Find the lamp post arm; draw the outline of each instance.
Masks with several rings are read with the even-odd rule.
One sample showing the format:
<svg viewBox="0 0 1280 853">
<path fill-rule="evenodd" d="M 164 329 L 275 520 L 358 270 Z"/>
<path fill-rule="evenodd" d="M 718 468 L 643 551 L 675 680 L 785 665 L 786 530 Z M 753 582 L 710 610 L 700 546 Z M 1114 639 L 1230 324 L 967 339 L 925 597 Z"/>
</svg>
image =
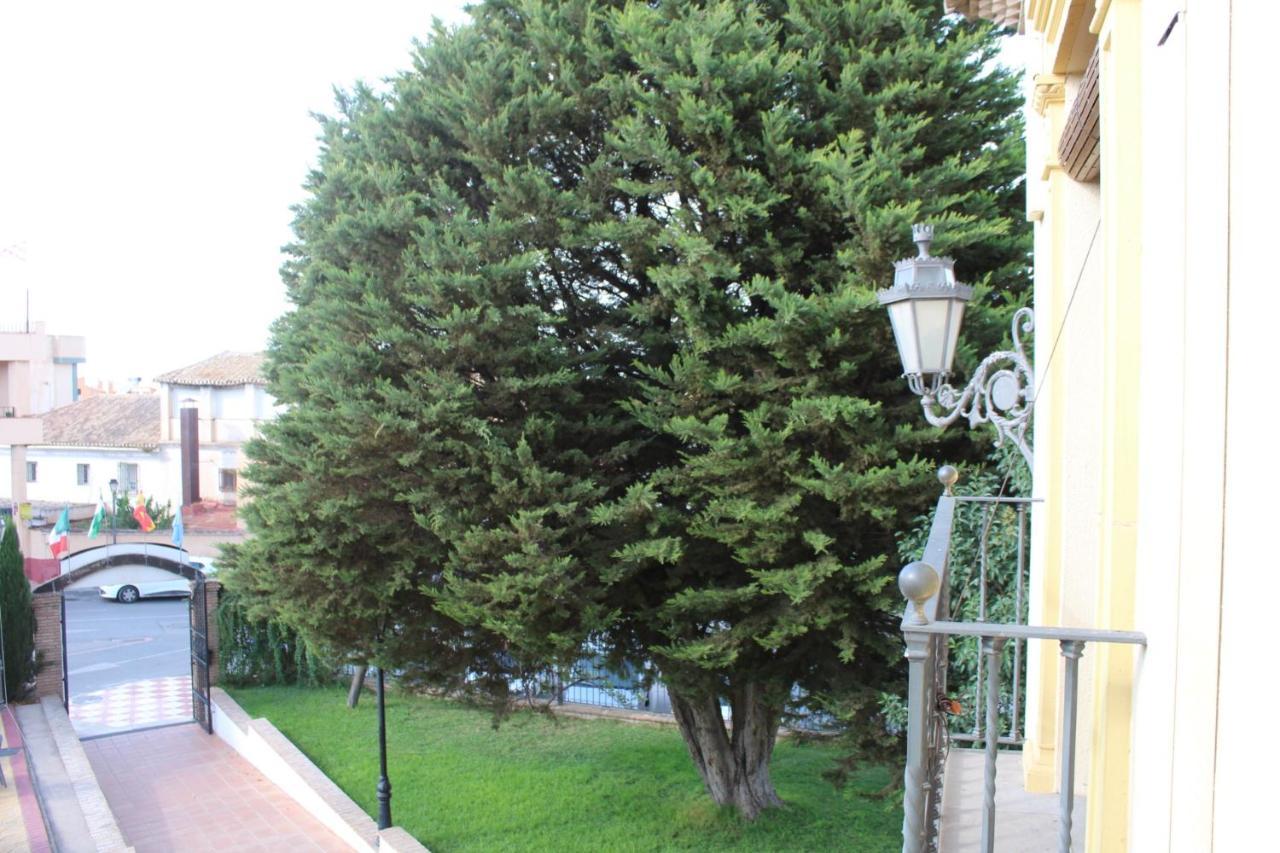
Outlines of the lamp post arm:
<svg viewBox="0 0 1280 853">
<path fill-rule="evenodd" d="M 990 422 L 997 432 L 996 446 L 1009 440 L 1020 451 L 1030 469 L 1033 465 L 1033 452 L 1027 440 L 1027 433 L 1034 405 L 1035 382 L 1032 366 L 1025 353 L 1022 336 L 1034 330 L 1034 316 L 1032 309 L 1024 307 L 1015 312 L 1012 322 L 1012 349 L 992 353 L 982 361 L 967 384 L 960 390 L 947 383 L 920 389 L 923 413 L 930 424 L 939 427 L 946 427 L 965 417 L 971 427 Z"/>
</svg>

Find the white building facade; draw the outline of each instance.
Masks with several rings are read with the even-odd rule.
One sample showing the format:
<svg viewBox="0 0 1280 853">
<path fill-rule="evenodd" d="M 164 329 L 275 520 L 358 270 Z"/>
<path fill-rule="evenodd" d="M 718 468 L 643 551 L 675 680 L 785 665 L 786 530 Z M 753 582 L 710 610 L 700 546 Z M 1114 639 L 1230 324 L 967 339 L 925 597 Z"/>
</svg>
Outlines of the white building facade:
<svg viewBox="0 0 1280 853">
<path fill-rule="evenodd" d="M 109 482 L 116 479 L 120 493 L 142 494 L 178 508 L 182 503 L 180 411 L 193 406 L 198 414 L 198 448 L 199 496 L 202 501 L 232 506 L 237 502 L 244 463 L 243 445 L 276 410 L 274 399 L 267 393 L 261 371 L 262 353 L 228 353 L 158 376 L 159 392 L 88 397 L 49 412 L 42 417 L 43 440 L 26 448 L 25 499 L 33 503 L 91 505 L 110 493 Z M 0 466 L 10 467 L 10 448 L 0 445 Z"/>
</svg>

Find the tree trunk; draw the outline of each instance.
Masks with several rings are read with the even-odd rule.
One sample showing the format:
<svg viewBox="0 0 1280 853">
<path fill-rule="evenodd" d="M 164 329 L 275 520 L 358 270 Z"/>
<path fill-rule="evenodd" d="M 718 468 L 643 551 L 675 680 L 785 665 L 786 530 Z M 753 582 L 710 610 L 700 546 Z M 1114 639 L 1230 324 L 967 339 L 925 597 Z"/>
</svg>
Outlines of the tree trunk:
<svg viewBox="0 0 1280 853">
<path fill-rule="evenodd" d="M 347 699 L 348 707 L 354 709 L 356 707 L 364 685 L 365 678 L 368 668 L 367 664 L 357 666 L 353 675 Z"/>
<path fill-rule="evenodd" d="M 769 767 L 782 709 L 766 702 L 761 685 L 749 684 L 735 690 L 731 698 L 733 722 L 732 729 L 727 732 L 718 700 L 714 695 L 706 696 L 685 695 L 669 687 L 669 694 L 674 714 L 690 755 L 712 799 L 719 805 L 733 805 L 746 820 L 754 820 L 763 810 L 783 805 L 769 776 Z"/>
</svg>

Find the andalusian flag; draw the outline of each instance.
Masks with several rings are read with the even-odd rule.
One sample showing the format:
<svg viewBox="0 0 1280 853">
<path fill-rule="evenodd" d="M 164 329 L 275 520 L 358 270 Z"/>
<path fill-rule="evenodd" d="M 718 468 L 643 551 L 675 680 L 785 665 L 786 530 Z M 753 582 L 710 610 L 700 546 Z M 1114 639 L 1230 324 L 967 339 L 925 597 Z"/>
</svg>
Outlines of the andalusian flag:
<svg viewBox="0 0 1280 853">
<path fill-rule="evenodd" d="M 146 533 L 152 532 L 156 527 L 155 523 L 149 515 L 146 508 L 144 496 L 140 493 L 137 495 L 135 507 L 132 514 L 142 531 Z"/>
<path fill-rule="evenodd" d="M 106 511 L 105 504 L 101 498 L 92 519 L 88 533 L 88 537 L 92 539 L 98 536 L 101 532 L 101 528 L 105 517 Z"/>
<path fill-rule="evenodd" d="M 64 509 L 48 538 L 49 546 L 54 558 L 60 558 L 69 552 L 69 536 L 70 526 L 68 509 Z"/>
</svg>

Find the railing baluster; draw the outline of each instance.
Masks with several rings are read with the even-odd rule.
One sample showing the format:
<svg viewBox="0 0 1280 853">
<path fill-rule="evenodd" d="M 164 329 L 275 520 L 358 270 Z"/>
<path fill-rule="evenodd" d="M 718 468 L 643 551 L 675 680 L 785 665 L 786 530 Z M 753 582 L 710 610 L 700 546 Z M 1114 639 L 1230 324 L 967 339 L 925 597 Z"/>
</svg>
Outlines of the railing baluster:
<svg viewBox="0 0 1280 853">
<path fill-rule="evenodd" d="M 908 704 L 907 752 L 904 774 L 904 798 L 903 853 L 923 853 L 926 849 L 926 785 L 930 782 L 927 769 L 928 755 L 929 703 L 927 693 L 932 683 L 927 667 L 929 654 L 937 646 L 931 636 L 904 630 L 909 673 Z"/>
<path fill-rule="evenodd" d="M 1059 645 L 1064 659 L 1064 697 L 1060 792 L 1059 853 L 1070 853 L 1072 845 L 1072 817 L 1074 794 L 1074 772 L 1076 740 L 1078 665 L 1085 643 L 1075 640 L 1062 640 Z"/>
<path fill-rule="evenodd" d="M 975 742 L 983 737 L 982 714 L 983 703 L 982 698 L 984 679 L 983 680 L 984 662 L 981 637 L 975 637 L 974 640 L 977 651 L 974 684 L 973 723 L 972 737 Z"/>
<path fill-rule="evenodd" d="M 986 853 L 993 853 L 995 845 L 995 797 L 996 767 L 999 742 L 999 700 L 1000 656 L 1005 642 L 1004 638 L 982 637 L 981 642 L 987 669 L 987 702 L 986 707 L 984 789 L 980 849 Z"/>
<path fill-rule="evenodd" d="M 988 536 L 992 517 L 989 508 L 984 510 L 983 527 L 979 544 L 979 610 L 976 621 L 981 622 L 987 621 Z M 975 638 L 977 660 L 975 682 L 974 715 L 974 726 L 973 733 L 976 738 L 986 736 L 980 711 L 983 707 L 983 687 L 984 647 L 982 638 Z"/>
<path fill-rule="evenodd" d="M 1025 624 L 1023 614 L 1024 571 L 1025 565 L 1024 545 L 1025 539 L 1025 504 L 1016 504 L 1017 524 L 1017 544 L 1014 623 Z M 1015 640 L 1012 689 L 1012 705 L 1010 737 L 1015 743 L 1019 738 L 1020 721 L 1020 681 L 1023 641 Z"/>
</svg>

